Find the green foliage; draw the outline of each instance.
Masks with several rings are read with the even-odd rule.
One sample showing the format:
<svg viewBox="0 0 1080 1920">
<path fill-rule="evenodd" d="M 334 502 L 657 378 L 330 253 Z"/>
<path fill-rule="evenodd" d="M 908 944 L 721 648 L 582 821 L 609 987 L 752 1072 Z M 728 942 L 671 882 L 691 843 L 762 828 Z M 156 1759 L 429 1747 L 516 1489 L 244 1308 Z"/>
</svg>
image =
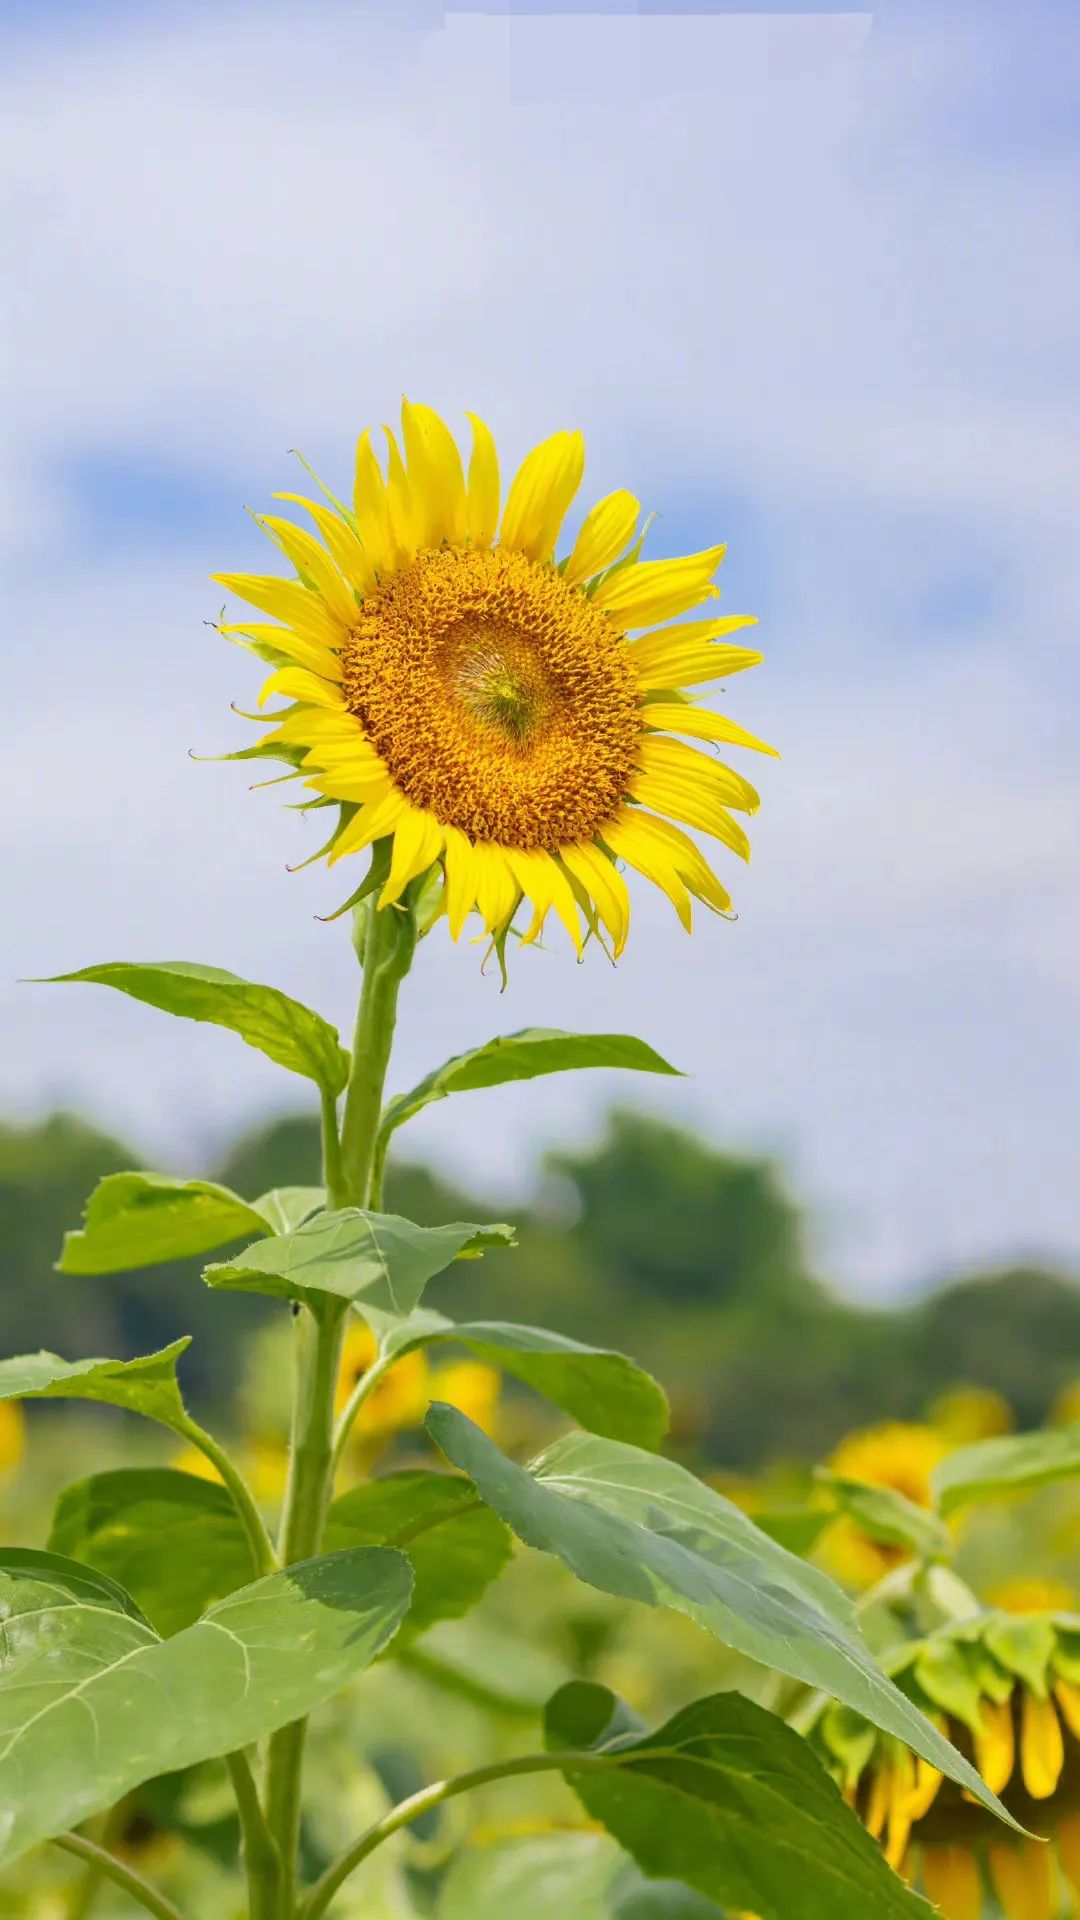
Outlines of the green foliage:
<svg viewBox="0 0 1080 1920">
<path fill-rule="evenodd" d="M 511 1913 L 515 1920 L 550 1920 L 554 1913 L 562 1920 L 723 1920 L 722 1909 L 678 1881 L 646 1881 L 622 1850 L 605 1835 L 580 1832 L 498 1840 L 466 1850 L 458 1857 L 441 1890 L 437 1920 L 504 1920 Z"/>
<path fill-rule="evenodd" d="M 418 1304 L 428 1281 L 458 1258 L 482 1252 L 485 1247 L 513 1242 L 513 1228 L 460 1223 L 425 1229 L 399 1217 L 350 1208 L 320 1214 L 292 1230 L 255 1244 L 228 1262 L 210 1265 L 203 1276 L 212 1288 L 255 1292 L 317 1306 L 325 1296 L 356 1303 L 365 1302 L 384 1314 L 408 1315 Z"/>
<path fill-rule="evenodd" d="M 455 1322 L 440 1314 L 422 1310 L 386 1328 L 380 1350 L 387 1359 L 423 1346 L 450 1341 L 463 1345 L 479 1359 L 512 1374 L 562 1408 L 587 1429 L 652 1448 L 660 1445 L 667 1429 L 668 1403 L 658 1383 L 624 1355 L 584 1345 L 544 1329 L 491 1321 Z"/>
<path fill-rule="evenodd" d="M 901 1547 L 916 1555 L 930 1560 L 950 1558 L 954 1545 L 948 1530 L 934 1512 L 916 1504 L 897 1491 L 819 1469 L 815 1477 L 832 1498 L 838 1509 L 852 1519 L 864 1534 L 883 1544 Z"/>
<path fill-rule="evenodd" d="M 528 1471 L 515 1465 L 463 1415 L 448 1406 L 434 1406 L 428 1418 L 429 1430 L 446 1456 L 473 1480 L 479 1493 L 526 1544 L 558 1556 L 580 1580 L 616 1595 L 681 1611 L 739 1653 L 846 1702 L 884 1731 L 892 1733 L 995 1811 L 1003 1811 L 973 1768 L 883 1674 L 857 1633 L 850 1604 L 831 1581 L 769 1540 L 738 1509 L 673 1462 L 613 1442 L 575 1433 L 556 1443 Z"/>
<path fill-rule="evenodd" d="M 202 1254 L 229 1242 L 270 1232 L 270 1227 L 259 1211 L 225 1188 L 210 1182 L 180 1180 L 157 1174 L 126 1172 L 107 1176 L 92 1193 L 86 1205 L 84 1228 L 66 1233 L 58 1266 L 60 1271 L 71 1274 L 100 1275 Z"/>
<path fill-rule="evenodd" d="M 0 1399 L 78 1399 L 98 1402 L 137 1412 L 178 1432 L 186 1431 L 186 1412 L 176 1376 L 177 1362 L 190 1343 L 184 1338 L 161 1352 L 129 1361 L 94 1359 L 68 1362 L 45 1351 L 0 1361 Z"/>
<path fill-rule="evenodd" d="M 80 983 L 104 984 L 173 1015 L 227 1027 L 281 1067 L 311 1079 L 331 1096 L 343 1091 L 350 1063 L 336 1032 L 322 1017 L 277 989 L 251 983 L 223 970 L 185 962 L 157 963 L 108 963 L 53 977 L 43 984 Z"/>
<path fill-rule="evenodd" d="M 940 1463 L 933 1476 L 934 1493 L 941 1512 L 948 1514 L 971 1502 L 997 1494 L 1017 1493 L 1056 1481 L 1080 1477 L 1080 1424 L 1050 1430 L 992 1439 L 958 1450 Z"/>
<path fill-rule="evenodd" d="M 397 1654 L 438 1621 L 463 1617 L 480 1599 L 512 1555 L 512 1535 L 492 1511 L 478 1503 L 471 1481 L 442 1473 L 413 1470 L 395 1473 L 359 1486 L 340 1496 L 330 1508 L 324 1542 L 327 1552 L 357 1546 L 388 1545 L 405 1550 L 413 1566 L 415 1584 L 410 1612 L 392 1647 Z"/>
<path fill-rule="evenodd" d="M 230 1596 L 173 1638 L 162 1641 L 123 1590 L 100 1574 L 51 1554 L 9 1550 L 0 1555 L 0 1598 L 6 1624 L 0 1763 L 0 1866 L 16 1859 L 32 1845 L 103 1810 L 145 1779 L 244 1747 L 328 1698 L 375 1657 L 395 1630 L 408 1607 L 412 1575 L 404 1555 L 377 1548 L 324 1557 L 270 1576 Z"/>
<path fill-rule="evenodd" d="M 676 1076 L 680 1073 L 645 1043 L 631 1036 L 615 1034 L 575 1034 L 549 1029 L 533 1028 L 497 1038 L 447 1061 L 407 1093 L 390 1100 L 383 1112 L 382 1131 L 385 1138 L 431 1103 L 455 1093 L 481 1089 L 565 1071 L 588 1068 L 618 1069 Z"/>
<path fill-rule="evenodd" d="M 161 1636 L 168 1636 L 191 1624 L 211 1605 L 245 1584 L 255 1572 L 250 1546 L 228 1491 L 218 1483 L 165 1467 L 102 1472 L 67 1488 L 58 1501 L 48 1542 L 49 1551 L 93 1568 L 120 1584 Z"/>
<path fill-rule="evenodd" d="M 893 1873 L 859 1821 L 843 1804 L 836 1787 L 803 1740 L 772 1715 L 737 1694 L 723 1692 L 689 1706 L 653 1734 L 608 1744 L 601 1726 L 602 1751 L 611 1766 L 595 1772 L 567 1767 L 567 1776 L 588 1814 L 607 1828 L 649 1877 L 679 1877 L 707 1897 L 739 1909 L 751 1908 L 765 1920 L 867 1920 L 930 1920 L 931 1909 Z M 576 1703 L 557 1694 L 548 1711 L 548 1745 L 562 1747 L 566 1726 L 581 1719 Z"/>
</svg>

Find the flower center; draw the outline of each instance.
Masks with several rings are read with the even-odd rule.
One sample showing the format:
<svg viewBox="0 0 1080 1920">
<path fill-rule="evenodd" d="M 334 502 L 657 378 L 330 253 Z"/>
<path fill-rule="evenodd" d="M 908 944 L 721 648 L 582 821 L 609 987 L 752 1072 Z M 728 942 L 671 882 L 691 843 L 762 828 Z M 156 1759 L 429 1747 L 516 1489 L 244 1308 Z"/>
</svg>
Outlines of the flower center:
<svg viewBox="0 0 1080 1920">
<path fill-rule="evenodd" d="M 588 838 L 615 812 L 634 770 L 642 719 L 635 675 L 622 637 L 579 589 L 569 587 L 555 571 L 512 551 L 445 548 L 421 552 L 407 570 L 386 580 L 366 599 L 342 656 L 345 695 L 401 792 L 444 824 L 457 826 L 472 838 L 520 848 L 554 848 Z"/>
</svg>

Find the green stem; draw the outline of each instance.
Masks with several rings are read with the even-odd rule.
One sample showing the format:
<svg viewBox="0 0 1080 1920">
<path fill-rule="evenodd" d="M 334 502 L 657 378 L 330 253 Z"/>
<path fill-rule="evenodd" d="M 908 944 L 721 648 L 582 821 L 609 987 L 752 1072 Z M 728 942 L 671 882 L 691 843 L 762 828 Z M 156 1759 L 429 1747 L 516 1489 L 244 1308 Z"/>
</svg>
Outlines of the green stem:
<svg viewBox="0 0 1080 1920">
<path fill-rule="evenodd" d="M 92 1865 L 96 1871 L 122 1888 L 135 1900 L 160 1920 L 185 1920 L 178 1908 L 140 1875 L 94 1842 L 76 1833 L 67 1833 L 53 1837 L 52 1844 Z"/>
<path fill-rule="evenodd" d="M 398 992 L 413 958 L 416 941 L 415 919 L 410 905 L 376 910 L 371 902 L 361 904 L 355 923 L 363 974 L 341 1132 L 337 1128 L 336 1104 L 323 1098 L 324 1163 L 328 1198 L 331 1208 L 369 1205 L 377 1133 L 395 1024 Z M 304 1306 L 296 1314 L 296 1359 L 291 1454 L 279 1546 L 281 1562 L 286 1566 L 318 1553 L 333 1483 L 335 1460 L 333 1412 L 342 1341 L 349 1310 L 347 1302 L 327 1302 L 316 1311 Z M 291 1920 L 295 1911 L 296 1861 L 299 1847 L 305 1719 L 280 1729 L 269 1742 L 265 1798 L 267 1823 L 281 1856 L 280 1920 Z"/>
<path fill-rule="evenodd" d="M 269 1533 L 245 1478 L 228 1453 L 212 1435 L 186 1414 L 182 1420 L 175 1423 L 174 1429 L 200 1450 L 215 1467 L 230 1494 L 248 1539 L 256 1575 L 261 1576 L 277 1570 L 278 1559 Z"/>
<path fill-rule="evenodd" d="M 299 1908 L 299 1920 L 320 1920 L 341 1885 L 359 1865 L 387 1839 L 435 1807 L 470 1790 L 513 1776 L 548 1771 L 606 1771 L 619 1764 L 615 1758 L 594 1752 L 531 1754 L 482 1766 L 447 1781 L 433 1783 L 397 1805 L 375 1823 L 333 1862 L 311 1889 Z"/>
<path fill-rule="evenodd" d="M 234 1791 L 241 1825 L 244 1863 L 249 1893 L 249 1920 L 277 1920 L 281 1885 L 281 1857 L 262 1809 L 249 1761 L 242 1751 L 225 1756 Z"/>
<path fill-rule="evenodd" d="M 378 1357 L 359 1378 L 336 1424 L 333 1443 L 333 1467 L 335 1472 L 353 1425 L 364 1402 L 386 1374 L 399 1356 Z"/>
</svg>

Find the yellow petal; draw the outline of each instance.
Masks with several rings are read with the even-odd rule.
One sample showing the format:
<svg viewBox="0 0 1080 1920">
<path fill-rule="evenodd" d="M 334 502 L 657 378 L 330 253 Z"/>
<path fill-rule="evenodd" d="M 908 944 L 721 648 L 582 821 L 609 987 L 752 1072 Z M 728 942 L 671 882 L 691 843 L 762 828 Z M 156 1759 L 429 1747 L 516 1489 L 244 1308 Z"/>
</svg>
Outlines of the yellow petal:
<svg viewBox="0 0 1080 1920">
<path fill-rule="evenodd" d="M 410 881 L 426 871 L 438 857 L 442 848 L 442 831 L 434 816 L 427 811 L 409 807 L 403 813 L 395 828 L 390 871 L 379 898 L 379 908 L 385 908 L 398 900 Z"/>
<path fill-rule="evenodd" d="M 356 600 L 327 552 L 306 530 L 278 516 L 259 515 L 258 522 L 268 533 L 302 577 L 305 584 L 317 592 L 346 631 L 356 621 Z"/>
<path fill-rule="evenodd" d="M 276 670 L 267 678 L 259 693 L 258 702 L 261 707 L 274 693 L 284 697 L 313 704 L 319 707 L 345 710 L 345 700 L 339 687 L 302 667 L 293 666 Z"/>
<path fill-rule="evenodd" d="M 1054 1686 L 1054 1692 L 1063 1718 L 1070 1732 L 1076 1739 L 1080 1741 L 1080 1687 L 1067 1681 L 1059 1679 Z"/>
<path fill-rule="evenodd" d="M 614 562 L 634 537 L 641 504 L 628 490 L 617 490 L 598 502 L 585 518 L 574 545 L 564 577 L 570 585 L 586 580 Z"/>
<path fill-rule="evenodd" d="M 907 1804 L 907 1811 L 913 1824 L 923 1819 L 935 1800 L 942 1784 L 943 1776 L 940 1771 L 919 1757 L 915 1766 L 915 1779 Z"/>
<path fill-rule="evenodd" d="M 671 670 L 683 656 L 697 658 L 714 642 L 744 628 L 758 624 L 756 615 L 727 615 L 710 619 L 698 620 L 655 628 L 628 642 L 629 657 L 639 670 Z"/>
<path fill-rule="evenodd" d="M 299 632 L 331 648 L 339 647 L 348 630 L 346 623 L 338 619 L 316 593 L 302 585 L 272 576 L 251 576 L 239 574 L 216 574 L 211 577 L 226 590 Z"/>
<path fill-rule="evenodd" d="M 726 717 L 688 703 L 649 702 L 642 710 L 642 720 L 647 727 L 717 743 L 730 744 L 758 751 L 779 758 L 778 751 Z"/>
<path fill-rule="evenodd" d="M 960 1846 L 937 1845 L 924 1848 L 922 1858 L 923 1889 L 928 1899 L 939 1908 L 946 1920 L 981 1920 L 983 1905 L 981 1878 L 977 1861 L 973 1853 Z"/>
<path fill-rule="evenodd" d="M 1071 1814 L 1059 1823 L 1056 1832 L 1058 1858 L 1063 1871 L 1076 1895 L 1080 1898 L 1080 1814 Z"/>
<path fill-rule="evenodd" d="M 509 849 L 505 850 L 508 864 L 522 892 L 533 904 L 534 918 L 523 938 L 522 944 L 530 944 L 541 935 L 548 912 L 553 909 L 568 931 L 579 955 L 582 949 L 582 934 L 578 911 L 569 882 L 549 854 L 541 850 Z"/>
<path fill-rule="evenodd" d="M 581 482 L 584 466 L 584 442 L 580 432 L 560 432 L 549 437 L 527 455 L 510 486 L 502 521 L 500 544 L 540 561 L 550 559 L 568 508 Z"/>
<path fill-rule="evenodd" d="M 1054 1920 L 1057 1904 L 1054 1886 L 1052 1850 L 1044 1844 L 1033 1842 L 1026 1845 L 994 1844 L 988 1849 L 992 1879 L 1007 1920 Z"/>
<path fill-rule="evenodd" d="M 642 666 L 637 672 L 638 685 L 643 693 L 654 691 L 665 692 L 701 684 L 711 680 L 725 680 L 737 673 L 760 664 L 764 656 L 758 651 L 721 645 L 706 645 L 695 655 L 687 653 L 680 657 L 674 669 L 666 663 L 656 667 Z"/>
<path fill-rule="evenodd" d="M 371 442 L 371 430 L 364 430 L 357 443 L 354 488 L 354 505 L 363 546 L 378 577 L 391 572 L 395 563 L 395 544 L 390 521 L 390 508 L 385 481 Z"/>
<path fill-rule="evenodd" d="M 569 870 L 595 902 L 598 914 L 611 934 L 615 958 L 619 957 L 625 946 L 630 924 L 630 900 L 625 881 L 611 861 L 598 849 L 588 844 L 581 843 L 562 847 L 560 856 Z"/>
<path fill-rule="evenodd" d="M 712 576 L 722 560 L 726 549 L 722 545 L 688 556 L 667 560 L 638 562 L 619 570 L 599 586 L 593 603 L 606 611 L 623 630 L 647 627 L 688 611 L 706 599 L 717 595 L 718 589 L 711 585 Z"/>
<path fill-rule="evenodd" d="M 975 1735 L 975 1756 L 977 1768 L 992 1792 L 1000 1794 L 1007 1785 L 1012 1775 L 1015 1763 L 1015 1738 L 1012 1709 L 1009 1700 L 1000 1704 L 984 1699 L 981 1709 L 981 1724 Z"/>
<path fill-rule="evenodd" d="M 510 920 L 520 899 L 520 890 L 510 864 L 509 850 L 491 843 L 478 842 L 472 847 L 476 881 L 476 904 L 487 930 L 494 935 Z"/>
<path fill-rule="evenodd" d="M 335 843 L 328 856 L 328 866 L 350 854 L 364 849 L 374 841 L 392 833 L 408 804 L 397 789 L 392 789 L 381 798 L 362 807 Z"/>
<path fill-rule="evenodd" d="M 732 769 L 680 741 L 668 739 L 659 735 L 645 734 L 639 744 L 637 754 L 638 765 L 643 772 L 660 775 L 685 787 L 688 792 L 707 792 L 727 805 L 751 814 L 757 811 L 761 800 L 752 785 Z"/>
<path fill-rule="evenodd" d="M 402 429 L 413 507 L 414 526 L 420 547 L 437 547 L 445 541 L 459 546 L 464 543 L 467 530 L 465 482 L 459 450 L 446 424 L 433 409 L 406 401 L 402 404 Z"/>
<path fill-rule="evenodd" d="M 700 850 L 687 834 L 670 822 L 629 807 L 624 810 L 624 817 L 632 819 L 639 828 L 644 827 L 653 840 L 665 848 L 674 860 L 677 871 L 691 892 L 715 910 L 722 913 L 730 912 L 731 897 L 717 878 Z"/>
<path fill-rule="evenodd" d="M 477 872 L 473 846 L 465 834 L 455 827 L 444 827 L 448 925 L 452 939 L 457 942 L 466 919 L 476 900 Z"/>
<path fill-rule="evenodd" d="M 370 765 L 358 765 L 350 771 L 322 770 L 315 773 L 305 784 L 329 798 L 362 805 L 380 799 L 390 790 L 392 783 L 388 772 L 381 762 L 377 761 Z"/>
<path fill-rule="evenodd" d="M 689 783 L 651 772 L 635 774 L 626 788 L 630 797 L 649 809 L 718 838 L 740 857 L 749 862 L 750 846 L 746 834 L 718 800 L 703 788 L 699 792 Z"/>
<path fill-rule="evenodd" d="M 1033 1799 L 1046 1799 L 1055 1792 L 1064 1762 L 1064 1748 L 1061 1726 L 1052 1701 L 1038 1699 L 1025 1689 L 1023 1694 L 1021 1718 L 1021 1768 L 1025 1787 Z"/>
<path fill-rule="evenodd" d="M 678 870 L 677 862 L 668 848 L 646 830 L 648 816 L 628 808 L 602 828 L 602 836 L 605 843 L 616 856 L 623 859 L 664 892 L 672 903 L 681 922 L 688 933 L 692 930 L 692 908 L 690 894 Z"/>
<path fill-rule="evenodd" d="M 906 1853 L 912 1825 L 912 1817 L 909 1809 L 914 1790 L 915 1770 L 912 1755 L 904 1749 L 899 1755 L 891 1770 L 888 1818 L 885 1848 L 885 1857 L 894 1870 L 898 1871 Z"/>
<path fill-rule="evenodd" d="M 468 413 L 473 437 L 468 475 L 467 498 L 467 530 L 472 546 L 485 549 L 491 546 L 498 526 L 500 503 L 500 482 L 498 458 L 494 438 L 485 423 L 474 414 Z"/>
<path fill-rule="evenodd" d="M 880 1839 L 884 1832 L 889 1811 L 891 1782 L 890 1771 L 887 1765 L 879 1765 L 873 1774 L 864 1822 L 868 1830 L 874 1838 Z"/>
<path fill-rule="evenodd" d="M 338 513 L 320 503 L 290 492 L 279 492 L 273 497 L 302 506 L 313 518 L 340 572 L 359 595 L 368 595 L 376 585 L 375 571 L 370 559 L 353 529 Z"/>
<path fill-rule="evenodd" d="M 398 442 L 391 427 L 383 425 L 388 451 L 388 464 L 386 488 L 390 527 L 393 544 L 393 565 L 399 569 L 407 567 L 415 557 L 418 544 L 410 483 Z"/>
<path fill-rule="evenodd" d="M 218 631 L 227 638 L 240 637 L 240 645 L 247 638 L 267 647 L 329 679 L 339 680 L 344 676 L 339 656 L 324 644 L 299 634 L 288 628 L 255 623 L 228 623 L 219 626 Z"/>
</svg>

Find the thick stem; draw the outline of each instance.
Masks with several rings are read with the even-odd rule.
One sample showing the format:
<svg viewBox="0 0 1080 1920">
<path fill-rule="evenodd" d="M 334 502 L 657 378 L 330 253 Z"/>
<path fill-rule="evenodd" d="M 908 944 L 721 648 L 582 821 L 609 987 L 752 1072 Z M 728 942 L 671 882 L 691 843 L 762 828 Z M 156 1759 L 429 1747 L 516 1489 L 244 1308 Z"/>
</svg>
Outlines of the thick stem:
<svg viewBox="0 0 1080 1920">
<path fill-rule="evenodd" d="M 248 1884 L 250 1920 L 277 1920 L 281 1886 L 281 1857 L 263 1812 L 249 1762 L 243 1751 L 225 1756 L 235 1795 L 241 1826 L 244 1865 Z"/>
<path fill-rule="evenodd" d="M 185 1920 L 178 1908 L 140 1875 L 92 1841 L 76 1833 L 56 1835 L 51 1844 L 91 1864 L 101 1876 L 109 1879 L 122 1888 L 137 1902 L 160 1920 Z"/>
<path fill-rule="evenodd" d="M 373 1825 L 326 1870 L 300 1905 L 300 1920 L 320 1920 L 341 1885 L 372 1852 L 391 1836 L 438 1805 L 465 1792 L 505 1778 L 546 1771 L 604 1771 L 619 1763 L 597 1752 L 569 1753 L 532 1754 L 483 1766 L 448 1781 L 437 1782 L 398 1804 Z"/>
<path fill-rule="evenodd" d="M 324 1165 L 330 1207 L 368 1206 L 385 1078 L 393 1039 L 398 993 L 415 951 L 416 925 L 410 905 L 379 910 L 367 901 L 359 908 L 356 925 L 363 977 L 340 1137 L 334 1103 L 323 1102 Z M 296 1363 L 291 1455 L 279 1548 L 285 1566 L 318 1553 L 332 1489 L 334 1466 L 333 1410 L 348 1303 L 329 1301 L 317 1312 L 303 1306 L 296 1315 Z M 282 1728 L 269 1742 L 266 1787 L 266 1818 L 281 1857 L 280 1920 L 290 1920 L 295 1911 L 295 1878 L 300 1829 L 302 1773 L 306 1720 Z"/>
</svg>

